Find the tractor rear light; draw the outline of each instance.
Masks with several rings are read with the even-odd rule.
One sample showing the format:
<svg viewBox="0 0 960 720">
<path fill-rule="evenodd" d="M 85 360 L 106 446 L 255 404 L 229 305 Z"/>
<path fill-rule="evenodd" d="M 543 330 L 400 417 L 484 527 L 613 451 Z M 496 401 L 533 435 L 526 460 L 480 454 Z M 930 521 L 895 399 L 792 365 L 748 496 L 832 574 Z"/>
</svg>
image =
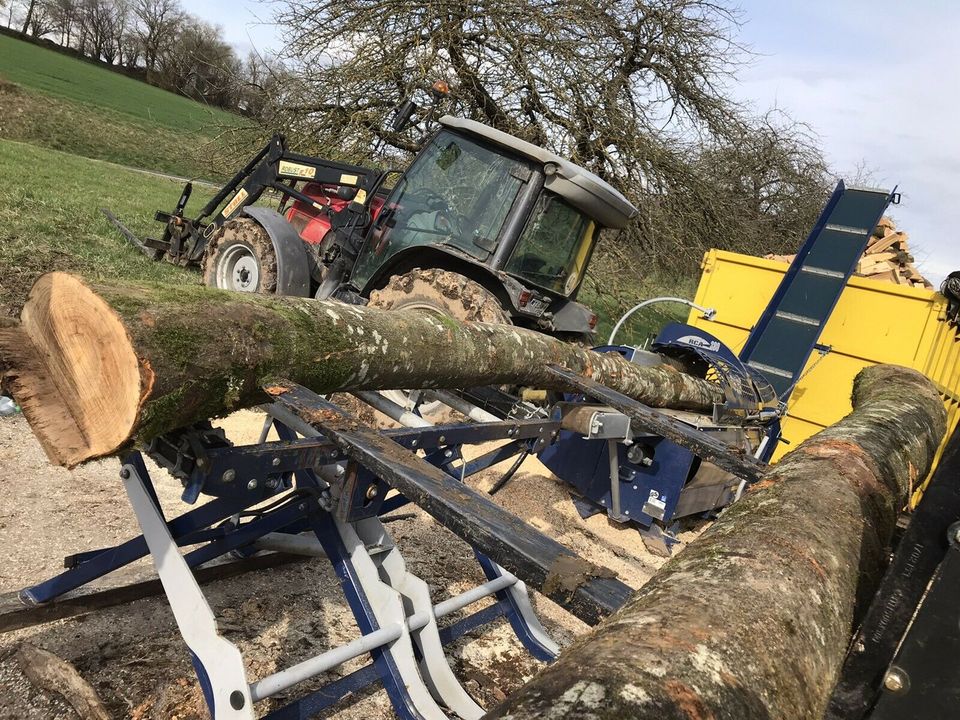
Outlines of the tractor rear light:
<svg viewBox="0 0 960 720">
<path fill-rule="evenodd" d="M 594 330 L 597 324 L 598 320 L 598 316 L 595 314 L 591 314 L 589 319 L 588 324 L 591 330 Z"/>
<path fill-rule="evenodd" d="M 533 297 L 533 293 L 528 290 L 524 290 L 519 293 L 518 300 L 518 306 L 522 307 L 526 306 Z"/>
</svg>

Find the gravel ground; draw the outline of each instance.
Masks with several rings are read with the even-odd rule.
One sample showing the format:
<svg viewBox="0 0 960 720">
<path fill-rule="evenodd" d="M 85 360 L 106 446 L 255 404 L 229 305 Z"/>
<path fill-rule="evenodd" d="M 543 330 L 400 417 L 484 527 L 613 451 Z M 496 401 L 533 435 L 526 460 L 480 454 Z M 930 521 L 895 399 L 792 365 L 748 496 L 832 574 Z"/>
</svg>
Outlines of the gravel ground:
<svg viewBox="0 0 960 720">
<path fill-rule="evenodd" d="M 78 717 L 59 696 L 36 689 L 21 672 L 14 653 L 25 640 L 51 651 L 70 662 L 95 689 L 115 718 L 191 720 L 208 717 L 189 658 L 163 597 L 145 599 L 82 617 L 40 625 L 0 635 L 0 718 L 31 720 Z M 119 542 L 139 532 L 117 476 L 117 460 L 98 461 L 72 471 L 50 466 L 22 417 L 0 419 L 0 591 L 16 590 L 59 572 L 64 555 Z M 204 586 L 223 634 L 241 648 L 251 680 L 355 638 L 359 633 L 329 565 L 318 558 L 221 581 Z M 638 588 L 664 560 L 647 553 L 637 533 L 596 516 L 585 521 L 578 517 L 563 486 L 534 458 L 530 458 L 496 501 L 593 562 L 611 567 L 627 584 Z M 541 665 L 527 654 L 503 621 L 481 632 L 469 635 L 447 650 L 455 672 L 473 696 L 484 706 L 492 706 L 535 674 Z M 461 592 L 484 579 L 468 546 L 416 508 L 412 517 L 388 525 L 411 570 L 429 583 L 434 603 Z M 323 716 L 351 720 L 394 717 L 384 690 L 377 689 L 350 696 Z M 587 629 L 585 625 L 542 596 L 534 594 L 533 604 L 547 629 L 563 647 Z M 246 410 L 221 422 L 237 443 L 255 442 L 263 416 Z M 183 511 L 178 484 L 157 468 L 150 467 L 168 517 Z M 362 657 L 311 682 L 311 687 L 350 672 L 367 661 Z M 470 482 L 481 490 L 490 487 L 505 467 L 500 465 Z M 153 567 L 147 559 L 129 570 L 129 577 L 152 577 Z M 256 706 L 261 714 L 276 706 L 267 701 Z M 680 537 L 687 542 L 697 533 L 693 529 Z"/>
</svg>

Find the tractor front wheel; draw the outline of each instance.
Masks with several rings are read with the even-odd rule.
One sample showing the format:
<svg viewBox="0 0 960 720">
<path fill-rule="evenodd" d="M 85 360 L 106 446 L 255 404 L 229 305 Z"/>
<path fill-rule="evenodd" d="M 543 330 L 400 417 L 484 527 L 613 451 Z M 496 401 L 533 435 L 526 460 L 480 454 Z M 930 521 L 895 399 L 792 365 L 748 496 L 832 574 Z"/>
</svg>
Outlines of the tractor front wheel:
<svg viewBox="0 0 960 720">
<path fill-rule="evenodd" d="M 446 315 L 458 320 L 491 323 L 510 323 L 509 317 L 495 296 L 480 284 L 457 273 L 438 269 L 415 269 L 407 273 L 392 276 L 384 288 L 370 293 L 369 306 L 393 310 L 419 309 Z"/>
<path fill-rule="evenodd" d="M 235 291 L 274 294 L 277 288 L 277 261 L 272 242 L 263 227 L 251 218 L 229 220 L 210 240 L 204 260 L 204 281 L 208 286 Z"/>
</svg>

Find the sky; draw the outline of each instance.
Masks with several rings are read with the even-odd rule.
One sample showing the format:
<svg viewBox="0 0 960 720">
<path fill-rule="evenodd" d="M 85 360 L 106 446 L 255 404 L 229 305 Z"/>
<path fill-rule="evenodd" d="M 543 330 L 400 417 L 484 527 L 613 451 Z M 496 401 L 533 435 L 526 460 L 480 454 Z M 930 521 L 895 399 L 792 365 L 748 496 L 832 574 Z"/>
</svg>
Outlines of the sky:
<svg viewBox="0 0 960 720">
<path fill-rule="evenodd" d="M 960 267 L 960 114 L 960 3 L 948 0 L 806 0 L 788 3 L 781 0 L 740 0 L 743 24 L 738 38 L 756 54 L 729 89 L 734 96 L 761 112 L 776 106 L 813 128 L 832 167 L 841 177 L 852 179 L 863 166 L 870 172 L 870 186 L 889 188 L 897 186 L 903 201 L 889 213 L 910 237 L 910 246 L 921 270 L 936 286 L 947 273 Z M 253 0 L 188 0 L 184 4 L 191 12 L 224 28 L 227 40 L 240 52 L 278 50 L 282 45 L 282 33 L 270 23 L 271 5 Z"/>
</svg>

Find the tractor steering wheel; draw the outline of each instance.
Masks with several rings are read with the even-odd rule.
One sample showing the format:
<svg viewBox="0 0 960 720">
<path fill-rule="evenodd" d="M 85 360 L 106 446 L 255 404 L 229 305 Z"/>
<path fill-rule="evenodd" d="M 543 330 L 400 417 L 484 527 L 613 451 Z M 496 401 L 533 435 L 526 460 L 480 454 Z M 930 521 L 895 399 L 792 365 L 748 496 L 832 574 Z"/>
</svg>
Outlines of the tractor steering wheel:
<svg viewBox="0 0 960 720">
<path fill-rule="evenodd" d="M 437 192 L 428 188 L 424 188 L 408 194 L 408 200 L 417 205 L 422 206 L 426 210 L 432 212 L 439 212 L 445 214 L 449 214 L 450 210 L 447 200 Z"/>
<path fill-rule="evenodd" d="M 434 229 L 447 234 L 456 234 L 460 226 L 459 217 L 450 207 L 445 197 L 430 188 L 424 188 L 407 195 L 410 202 L 425 213 L 436 213 L 434 220 Z"/>
</svg>

